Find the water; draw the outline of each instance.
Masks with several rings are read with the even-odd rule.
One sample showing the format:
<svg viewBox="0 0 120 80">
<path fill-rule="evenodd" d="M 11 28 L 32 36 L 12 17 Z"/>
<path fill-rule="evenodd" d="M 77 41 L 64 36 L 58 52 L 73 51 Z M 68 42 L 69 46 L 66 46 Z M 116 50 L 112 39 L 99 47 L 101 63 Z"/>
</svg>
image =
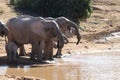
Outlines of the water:
<svg viewBox="0 0 120 80">
<path fill-rule="evenodd" d="M 4 74 L 20 76 L 27 76 L 41 78 L 48 80 L 119 80 L 120 78 L 120 56 L 118 55 L 87 55 L 75 54 L 77 55 L 73 55 L 67 56 L 61 59 L 55 59 L 56 63 L 52 64 L 39 64 L 27 65 L 9 66 L 1 66 L 0 69 L 0 74 Z"/>
<path fill-rule="evenodd" d="M 97 50 L 86 52 L 79 52 L 75 54 L 68 55 L 60 59 L 55 59 L 55 63 L 51 64 L 28 64 L 12 66 L 5 64 L 5 66 L 0 66 L 0 75 L 9 74 L 7 75 L 24 76 L 28 76 L 38 78 L 42 78 L 46 80 L 120 80 L 120 53 L 119 55 L 120 51 L 119 49 L 115 49 L 111 50 Z M 120 38 L 120 33 L 118 32 L 117 33 L 113 33 L 109 36 L 101 39 L 97 41 L 104 41 L 102 42 L 110 40 L 117 38 L 117 39 Z M 28 59 L 24 60 L 27 61 L 28 61 Z"/>
</svg>

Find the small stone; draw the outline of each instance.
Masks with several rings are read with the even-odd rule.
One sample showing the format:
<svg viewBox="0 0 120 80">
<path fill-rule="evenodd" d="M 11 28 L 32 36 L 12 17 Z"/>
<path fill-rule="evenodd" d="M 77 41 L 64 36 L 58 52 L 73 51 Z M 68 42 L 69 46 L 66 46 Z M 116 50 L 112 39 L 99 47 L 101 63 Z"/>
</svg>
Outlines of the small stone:
<svg viewBox="0 0 120 80">
<path fill-rule="evenodd" d="M 111 50 L 111 48 L 108 48 L 108 50 Z"/>
<path fill-rule="evenodd" d="M 88 46 L 84 46 L 84 47 L 88 49 Z"/>
</svg>

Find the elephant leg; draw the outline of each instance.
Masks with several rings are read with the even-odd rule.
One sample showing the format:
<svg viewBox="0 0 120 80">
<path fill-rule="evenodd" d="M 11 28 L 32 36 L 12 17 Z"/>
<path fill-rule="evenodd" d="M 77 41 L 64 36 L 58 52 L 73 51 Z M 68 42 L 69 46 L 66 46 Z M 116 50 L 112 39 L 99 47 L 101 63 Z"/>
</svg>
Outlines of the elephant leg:
<svg viewBox="0 0 120 80">
<path fill-rule="evenodd" d="M 9 44 L 8 42 L 5 46 L 6 51 L 9 63 L 10 62 L 12 61 L 11 52 L 9 48 L 10 48 L 9 45 Z"/>
<path fill-rule="evenodd" d="M 52 60 L 53 60 L 53 42 L 50 40 L 46 41 L 46 42 L 44 50 L 43 58 L 46 60 L 49 60 L 47 59 Z"/>
<path fill-rule="evenodd" d="M 32 48 L 30 58 L 30 60 L 35 60 L 35 57 L 39 49 L 39 43 L 37 42 L 33 43 L 32 44 Z"/>
<path fill-rule="evenodd" d="M 9 52 L 7 52 L 8 61 L 11 62 L 12 62 L 12 54 Z"/>
<path fill-rule="evenodd" d="M 43 60 L 48 60 L 49 58 L 49 52 L 47 47 L 49 46 L 45 44 L 43 56 Z"/>
<path fill-rule="evenodd" d="M 54 60 L 53 55 L 53 45 L 52 41 L 50 41 L 48 49 L 49 49 L 49 60 Z"/>
<path fill-rule="evenodd" d="M 42 56 L 42 52 L 45 46 L 45 42 L 44 41 L 40 41 L 39 45 L 39 49 L 37 55 L 37 61 L 42 62 L 43 61 Z"/>
<path fill-rule="evenodd" d="M 17 63 L 18 58 L 17 57 L 17 53 L 15 51 L 12 56 L 12 61 L 15 63 Z"/>
<path fill-rule="evenodd" d="M 57 58 L 61 58 L 62 54 L 61 51 L 62 53 L 62 48 L 64 47 L 58 47 L 58 49 L 56 55 L 53 57 Z M 58 43 L 57 45 L 59 45 L 59 40 Z"/>
<path fill-rule="evenodd" d="M 20 54 L 18 55 L 22 56 L 25 56 L 26 54 L 24 45 L 22 45 L 18 48 L 20 48 L 20 52 L 19 50 Z"/>
<path fill-rule="evenodd" d="M 61 58 L 62 54 L 61 51 L 62 53 L 62 48 L 58 48 L 56 55 L 53 57 L 60 58 Z"/>
</svg>

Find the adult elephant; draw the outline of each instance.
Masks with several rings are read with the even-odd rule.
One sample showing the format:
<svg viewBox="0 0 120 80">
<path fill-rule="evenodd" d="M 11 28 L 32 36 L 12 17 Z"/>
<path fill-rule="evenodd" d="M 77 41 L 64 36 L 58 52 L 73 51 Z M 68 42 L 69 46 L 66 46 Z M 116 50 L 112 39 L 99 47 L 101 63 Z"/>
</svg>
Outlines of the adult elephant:
<svg viewBox="0 0 120 80">
<path fill-rule="evenodd" d="M 52 20 L 56 21 L 60 28 L 63 34 L 65 34 L 67 30 L 68 31 L 70 32 L 71 28 L 75 29 L 76 37 L 77 35 L 77 40 L 76 45 L 78 45 L 81 39 L 81 37 L 78 27 L 79 26 L 72 21 L 64 17 L 53 18 L 51 17 L 48 17 L 44 19 L 51 20 Z M 61 57 L 62 53 L 61 55 L 62 48 L 60 49 L 58 49 L 56 54 L 55 57 Z"/>
<path fill-rule="evenodd" d="M 40 19 L 45 20 L 54 20 L 56 23 L 57 21 L 57 23 L 59 26 L 63 34 L 65 34 L 67 30 L 68 31 L 70 32 L 71 28 L 74 28 L 76 32 L 77 40 L 76 45 L 78 45 L 80 41 L 81 37 L 78 27 L 79 26 L 72 21 L 64 17 L 60 17 L 56 18 L 49 17 L 45 18 L 39 17 Z M 60 52 L 62 52 L 62 48 L 59 48 L 57 51 L 57 52 L 55 56 L 56 57 L 61 57 L 62 53 Z M 21 49 L 20 54 L 20 55 L 24 55 L 25 53 L 25 51 L 24 46 L 21 46 L 20 51 Z M 36 18 L 38 18 L 37 16 Z M 44 50 L 46 51 L 48 50 Z M 46 53 L 47 53 L 48 52 L 46 52 Z"/>
<path fill-rule="evenodd" d="M 49 46 L 45 48 L 48 48 L 49 49 L 50 59 L 53 59 L 53 47 L 49 47 L 50 46 L 52 46 L 52 39 L 56 37 L 57 37 L 59 42 L 58 47 L 61 48 L 64 46 L 64 40 L 60 29 L 59 28 L 59 27 L 55 21 L 42 20 L 34 17 L 27 17 L 21 16 L 17 16 L 12 18 L 7 21 L 6 26 L 7 26 L 9 30 L 9 34 L 7 35 L 9 43 L 10 42 L 14 42 L 16 43 L 18 47 L 24 44 L 26 44 L 31 43 L 32 47 L 32 53 L 30 57 L 31 60 L 35 60 L 35 56 L 37 53 L 37 60 L 41 62 L 42 60 L 42 52 L 45 46 L 47 45 Z"/>
</svg>

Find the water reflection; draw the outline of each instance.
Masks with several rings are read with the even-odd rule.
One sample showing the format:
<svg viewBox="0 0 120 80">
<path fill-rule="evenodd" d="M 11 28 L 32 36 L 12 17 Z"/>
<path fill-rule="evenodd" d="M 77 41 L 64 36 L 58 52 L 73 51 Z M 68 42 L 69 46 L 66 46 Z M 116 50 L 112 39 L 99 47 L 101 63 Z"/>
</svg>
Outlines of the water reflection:
<svg viewBox="0 0 120 80">
<path fill-rule="evenodd" d="M 0 75 L 5 75 L 6 72 L 8 68 L 8 66 L 0 66 Z"/>
<path fill-rule="evenodd" d="M 0 69 L 0 74 L 6 74 L 19 76 L 23 76 L 38 77 L 43 78 L 47 80 L 119 80 L 120 78 L 120 60 L 120 56 L 118 55 L 84 55 L 76 54 L 78 55 L 74 55 L 62 58 L 63 59 L 56 59 L 56 63 L 54 64 L 43 64 L 25 65 L 20 65 L 16 67 L 1 66 Z"/>
</svg>

